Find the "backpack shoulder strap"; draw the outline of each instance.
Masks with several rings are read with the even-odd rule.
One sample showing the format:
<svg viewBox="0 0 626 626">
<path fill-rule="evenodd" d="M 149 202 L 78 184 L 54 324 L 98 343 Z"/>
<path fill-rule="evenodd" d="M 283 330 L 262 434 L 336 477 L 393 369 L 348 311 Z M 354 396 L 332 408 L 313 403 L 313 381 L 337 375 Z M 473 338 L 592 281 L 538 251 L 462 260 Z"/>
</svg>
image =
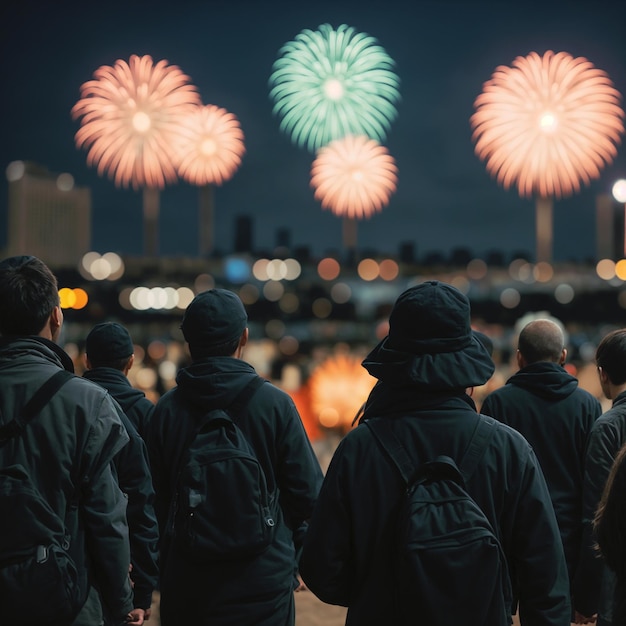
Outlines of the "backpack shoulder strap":
<svg viewBox="0 0 626 626">
<path fill-rule="evenodd" d="M 473 434 L 465 454 L 459 468 L 465 480 L 469 478 L 482 458 L 491 439 L 498 425 L 498 421 L 489 416 L 483 415 L 479 415 L 479 420 Z"/>
<path fill-rule="evenodd" d="M 416 469 L 415 465 L 401 442 L 395 435 L 389 427 L 384 418 L 370 418 L 362 422 L 367 425 L 377 441 L 393 464 L 395 465 L 406 484 L 408 485 L 412 482 Z"/>
<path fill-rule="evenodd" d="M 19 415 L 6 424 L 0 427 L 0 446 L 10 439 L 19 435 L 23 430 L 27 423 L 39 413 L 45 405 L 68 380 L 76 375 L 64 369 L 61 369 L 53 375 L 41 386 L 24 406 Z"/>
</svg>

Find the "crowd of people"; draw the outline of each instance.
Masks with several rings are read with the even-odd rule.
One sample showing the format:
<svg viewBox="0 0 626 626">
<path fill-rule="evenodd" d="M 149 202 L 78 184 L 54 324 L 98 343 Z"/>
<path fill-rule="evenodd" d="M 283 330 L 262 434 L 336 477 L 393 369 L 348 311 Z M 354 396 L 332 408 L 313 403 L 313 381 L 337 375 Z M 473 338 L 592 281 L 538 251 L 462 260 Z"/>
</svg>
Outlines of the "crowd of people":
<svg viewBox="0 0 626 626">
<path fill-rule="evenodd" d="M 323 601 L 347 607 L 346 625 L 421 623 L 448 624 L 469 576 L 477 575 L 482 564 L 467 556 L 448 564 L 460 572 L 436 586 L 437 570 L 419 592 L 396 558 L 396 518 L 408 485 L 372 428 L 381 423 L 417 466 L 442 457 L 463 468 L 467 450 L 478 454 L 462 486 L 486 518 L 504 557 L 506 586 L 504 625 L 516 614 L 522 625 L 626 624 L 626 328 L 610 332 L 598 343 L 594 363 L 608 410 L 566 370 L 567 346 L 562 326 L 553 319 L 534 319 L 521 329 L 516 347 L 517 371 L 476 405 L 473 391 L 491 379 L 495 369 L 490 338 L 472 329 L 471 302 L 457 288 L 432 279 L 408 288 L 397 299 L 390 314 L 388 334 L 361 363 L 376 382 L 361 411 L 358 423 L 342 436 L 327 467 L 322 468 L 291 396 L 259 375 L 244 357 L 249 338 L 248 314 L 237 294 L 219 287 L 198 293 L 182 315 L 181 328 L 191 359 L 177 370 L 176 385 L 153 403 L 127 379 L 134 360 L 134 344 L 126 327 L 111 321 L 95 325 L 86 336 L 83 375 L 74 374 L 74 363 L 58 344 L 63 322 L 56 277 L 41 259 L 23 255 L 0 261 L 0 501 L 13 507 L 0 529 L 0 623 L 47 626 L 139 626 L 150 619 L 154 592 L 159 590 L 161 624 L 172 626 L 182 623 L 293 626 L 296 620 L 294 593 L 307 588 Z M 62 527 L 55 545 L 20 507 L 27 494 L 37 494 Z M 67 576 L 63 595 L 46 589 L 50 562 Z M 464 615 L 466 625 L 499 626 L 474 612 Z M 60 388 L 49 389 L 48 381 L 60 370 L 72 373 Z M 49 394 L 34 415 L 25 415 L 31 399 L 45 394 Z M 433 616 L 416 598 L 440 598 Z M 445 571 L 445 555 L 436 566 Z M 56 602 L 41 602 L 50 593 Z"/>
</svg>

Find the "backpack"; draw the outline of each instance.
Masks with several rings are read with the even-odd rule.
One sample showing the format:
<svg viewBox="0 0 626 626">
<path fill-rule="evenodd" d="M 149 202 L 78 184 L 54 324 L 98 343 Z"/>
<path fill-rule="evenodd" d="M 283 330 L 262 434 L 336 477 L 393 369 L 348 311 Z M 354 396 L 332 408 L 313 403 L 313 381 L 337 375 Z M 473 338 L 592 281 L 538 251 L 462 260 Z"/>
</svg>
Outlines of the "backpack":
<svg viewBox="0 0 626 626">
<path fill-rule="evenodd" d="M 64 522 L 51 507 L 39 491 L 23 464 L 3 465 L 0 469 L 0 575 L 0 624 L 51 626 L 70 624 L 84 604 L 87 590 L 80 587 L 82 579 L 69 552 L 70 540 Z M 11 438 L 19 436 L 29 420 L 34 418 L 60 387 L 75 375 L 61 369 L 43 385 L 12 421 L 0 427 L 0 446 L 4 446 Z"/>
<path fill-rule="evenodd" d="M 385 419 L 376 418 L 365 421 L 381 446 L 400 473 L 407 486 L 397 512 L 397 526 L 394 535 L 393 562 L 398 624 L 427 624 L 431 626 L 449 626 L 458 622 L 474 626 L 510 626 L 512 594 L 506 559 L 497 536 L 487 517 L 465 489 L 465 480 L 469 478 L 482 456 L 497 424 L 492 418 L 481 417 L 460 467 L 449 456 L 440 456 L 416 467 L 406 449 L 393 433 Z"/>
<path fill-rule="evenodd" d="M 250 397 L 266 380 L 256 376 L 243 390 L 228 409 L 214 409 L 204 415 L 197 426 L 178 474 L 177 489 L 170 514 L 174 545 L 189 559 L 196 562 L 205 562 L 249 558 L 263 552 L 273 540 L 276 521 L 276 496 L 269 491 L 265 474 L 252 448 L 233 418 L 242 415 Z"/>
</svg>

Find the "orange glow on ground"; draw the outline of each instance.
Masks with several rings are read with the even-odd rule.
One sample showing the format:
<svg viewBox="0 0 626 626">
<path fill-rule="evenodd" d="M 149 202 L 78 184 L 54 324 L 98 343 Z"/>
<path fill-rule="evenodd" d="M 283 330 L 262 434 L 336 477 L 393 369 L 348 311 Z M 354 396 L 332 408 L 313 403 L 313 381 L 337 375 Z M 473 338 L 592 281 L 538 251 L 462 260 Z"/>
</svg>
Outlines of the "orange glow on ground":
<svg viewBox="0 0 626 626">
<path fill-rule="evenodd" d="M 329 358 L 320 365 L 316 367 L 308 381 L 312 413 L 318 420 L 327 419 L 331 416 L 336 416 L 337 426 L 345 431 L 349 430 L 352 422 L 360 407 L 366 400 L 376 381 L 361 365 L 361 358 L 344 354 L 340 354 Z"/>
</svg>

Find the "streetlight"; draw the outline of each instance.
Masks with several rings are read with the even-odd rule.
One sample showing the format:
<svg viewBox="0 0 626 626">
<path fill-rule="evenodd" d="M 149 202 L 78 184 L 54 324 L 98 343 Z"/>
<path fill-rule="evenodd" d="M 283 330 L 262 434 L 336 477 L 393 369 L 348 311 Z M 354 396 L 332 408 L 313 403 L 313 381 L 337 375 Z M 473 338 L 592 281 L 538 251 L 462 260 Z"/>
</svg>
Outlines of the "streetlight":
<svg viewBox="0 0 626 626">
<path fill-rule="evenodd" d="M 626 259 L 626 179 L 618 179 L 614 184 L 612 188 L 612 192 L 613 196 L 617 202 L 624 204 L 624 223 L 623 246 L 624 256 Z"/>
</svg>

